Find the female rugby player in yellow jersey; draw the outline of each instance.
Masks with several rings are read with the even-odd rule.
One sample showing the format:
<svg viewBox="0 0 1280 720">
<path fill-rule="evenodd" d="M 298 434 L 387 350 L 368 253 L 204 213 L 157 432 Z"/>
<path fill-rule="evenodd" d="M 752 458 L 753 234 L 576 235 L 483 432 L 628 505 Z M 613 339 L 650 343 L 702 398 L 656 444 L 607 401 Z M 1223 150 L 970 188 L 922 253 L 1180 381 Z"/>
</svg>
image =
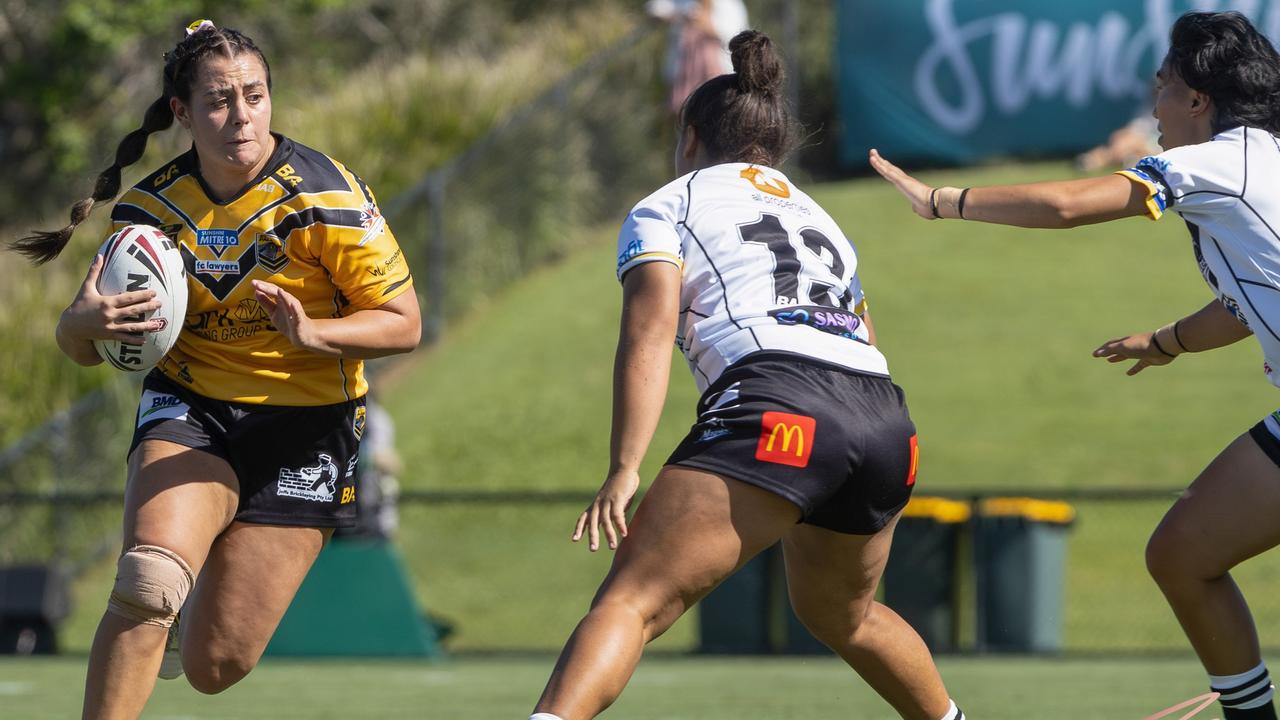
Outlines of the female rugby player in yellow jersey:
<svg viewBox="0 0 1280 720">
<path fill-rule="evenodd" d="M 146 379 L 128 464 L 123 547 L 114 587 L 91 649 L 84 704 L 84 718 L 136 718 L 153 688 L 178 610 L 182 610 L 180 663 L 195 689 L 216 694 L 251 671 L 332 528 L 354 521 L 354 470 L 365 417 L 362 359 L 411 351 L 420 339 L 419 310 L 406 263 L 367 186 L 339 162 L 271 131 L 270 73 L 265 57 L 246 35 L 202 21 L 165 57 L 163 95 L 148 108 L 143 124 L 120 143 L 114 164 L 99 175 L 92 197 L 75 205 L 67 228 L 21 239 L 14 247 L 41 263 L 57 256 L 94 204 L 112 200 L 119 190 L 122 168 L 141 158 L 148 136 L 178 121 L 190 134 L 193 148 L 139 182 L 114 205 L 114 228 L 136 223 L 158 226 L 179 244 L 189 277 L 189 305 L 178 344 Z M 82 366 L 101 362 L 90 341 L 156 329 L 126 318 L 157 307 L 150 291 L 101 296 L 94 288 L 104 260 L 99 255 L 56 329 L 59 348 Z"/>
<path fill-rule="evenodd" d="M 1153 114 L 1159 122 L 1161 154 L 1140 159 L 1135 167 L 1111 175 L 1077 180 L 967 189 L 930 188 L 870 150 L 870 164 L 909 200 L 915 213 L 930 219 L 960 219 L 1037 228 L 1061 228 L 1138 216 L 1160 219 L 1166 209 L 1179 213 L 1189 229 L 1193 256 L 1216 298 L 1200 309 L 1158 329 L 1111 340 L 1093 352 L 1111 362 L 1135 361 L 1127 375 L 1170 363 L 1178 355 L 1226 346 L 1253 335 L 1264 351 L 1264 372 L 1273 384 L 1280 384 L 1280 207 L 1276 189 L 1280 169 L 1280 53 L 1241 13 L 1189 13 L 1181 16 L 1172 27 L 1168 52 L 1156 76 L 1157 95 Z M 1204 469 L 1163 518 L 1146 547 L 1147 566 L 1174 611 L 1221 699 L 1224 720 L 1275 720 L 1274 691 L 1251 614 L 1229 571 L 1236 565 L 1280 544 L 1280 416 L 1278 410 L 1235 439 Z"/>
<path fill-rule="evenodd" d="M 902 717 L 914 720 L 962 720 L 921 638 L 893 611 L 874 600 L 897 518 L 910 497 L 915 477 L 915 432 L 900 389 L 892 383 L 870 327 L 853 246 L 826 212 L 775 169 L 792 145 L 794 122 L 782 98 L 782 63 L 767 36 L 747 30 L 730 42 L 734 72 L 705 82 L 684 102 L 675 162 L 678 178 L 639 203 L 622 226 L 617 271 L 623 285 L 623 311 L 616 364 L 610 470 L 595 500 L 579 518 L 572 539 L 586 535 L 594 552 L 602 534 L 618 553 L 588 612 L 566 644 L 531 720 L 583 720 L 597 716 L 619 696 L 639 661 L 644 646 L 729 574 L 773 543 L 782 540 L 791 603 L 806 626 L 862 676 Z M 664 403 L 673 340 L 685 355 L 702 392 L 697 422 L 658 475 L 629 525 L 624 514 L 639 486 L 638 471 Z"/>
</svg>

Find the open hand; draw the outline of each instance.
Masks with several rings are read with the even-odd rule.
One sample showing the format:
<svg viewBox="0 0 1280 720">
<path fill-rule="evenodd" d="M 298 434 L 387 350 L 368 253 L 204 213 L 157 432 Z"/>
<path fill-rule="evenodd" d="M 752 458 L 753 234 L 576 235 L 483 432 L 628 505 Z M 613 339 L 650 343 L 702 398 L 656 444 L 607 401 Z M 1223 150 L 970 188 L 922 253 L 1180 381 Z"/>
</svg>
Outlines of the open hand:
<svg viewBox="0 0 1280 720">
<path fill-rule="evenodd" d="M 930 220 L 937 219 L 933 212 L 930 201 L 930 196 L 933 188 L 916 179 L 882 157 L 876 149 L 870 149 L 869 154 L 870 164 L 878 173 L 897 188 L 909 201 L 914 212 L 921 217 Z"/>
<path fill-rule="evenodd" d="M 1152 340 L 1154 333 L 1140 333 L 1108 341 L 1091 353 L 1095 357 L 1104 358 L 1111 363 L 1117 363 L 1129 360 L 1138 360 L 1125 373 L 1130 376 L 1135 375 L 1147 367 L 1165 365 L 1169 364 L 1174 358 L 1159 351 Z"/>
<path fill-rule="evenodd" d="M 276 329 L 287 337 L 295 347 L 311 350 L 316 350 L 312 330 L 312 321 L 306 314 L 301 302 L 294 296 L 273 283 L 255 280 L 252 283 L 257 301 L 267 310 Z"/>
<path fill-rule="evenodd" d="M 577 521 L 571 540 L 575 542 L 580 541 L 585 529 L 589 542 L 588 547 L 593 552 L 598 549 L 600 531 L 602 527 L 610 549 L 616 549 L 621 539 L 627 536 L 626 512 L 639 486 L 639 474 L 634 471 L 617 471 L 609 475 L 591 505 L 581 513 Z"/>
<path fill-rule="evenodd" d="M 103 256 L 99 254 L 95 257 L 83 282 L 74 300 L 63 312 L 59 322 L 59 329 L 66 337 L 77 341 L 114 340 L 133 345 L 141 345 L 143 341 L 142 333 L 159 331 L 162 327 L 160 321 L 143 319 L 146 314 L 158 309 L 161 305 L 154 290 L 141 290 L 109 295 L 100 294 L 96 286 L 104 264 Z"/>
</svg>

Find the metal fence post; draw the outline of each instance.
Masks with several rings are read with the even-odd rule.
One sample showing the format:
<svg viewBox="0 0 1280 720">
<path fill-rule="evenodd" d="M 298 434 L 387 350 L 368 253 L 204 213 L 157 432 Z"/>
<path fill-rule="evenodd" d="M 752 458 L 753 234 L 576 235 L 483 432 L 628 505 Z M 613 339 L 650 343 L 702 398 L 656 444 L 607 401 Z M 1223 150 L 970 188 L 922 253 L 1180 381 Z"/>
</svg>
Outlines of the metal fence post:
<svg viewBox="0 0 1280 720">
<path fill-rule="evenodd" d="M 447 258 L 447 245 L 445 237 L 445 207 L 447 179 L 445 173 L 439 172 L 432 175 L 427 184 L 426 200 L 424 207 L 427 217 L 428 239 L 427 266 L 427 295 L 428 311 L 424 328 L 423 342 L 433 343 L 441 337 L 444 323 L 444 304 L 447 293 L 446 283 L 448 274 L 445 269 Z"/>
</svg>

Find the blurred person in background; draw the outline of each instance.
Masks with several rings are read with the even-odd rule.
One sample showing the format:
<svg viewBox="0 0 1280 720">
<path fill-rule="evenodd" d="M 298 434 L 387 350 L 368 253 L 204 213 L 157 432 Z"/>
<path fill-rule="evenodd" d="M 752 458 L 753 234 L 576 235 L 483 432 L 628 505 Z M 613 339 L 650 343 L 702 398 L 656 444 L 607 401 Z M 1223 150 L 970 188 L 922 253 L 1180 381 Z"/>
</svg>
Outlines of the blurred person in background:
<svg viewBox="0 0 1280 720">
<path fill-rule="evenodd" d="M 1280 55 L 1241 13 L 1226 13 L 1186 13 L 1173 24 L 1169 51 L 1158 72 L 1155 108 L 1164 153 L 1143 158 L 1126 171 L 1091 179 L 983 188 L 928 187 L 870 150 L 871 165 L 908 198 L 914 211 L 926 219 L 953 218 L 1037 228 L 1063 228 L 1136 216 L 1158 219 L 1168 210 L 1178 213 L 1188 226 L 1195 260 L 1215 299 L 1197 311 L 1159 328 L 1108 341 L 1092 353 L 1113 363 L 1135 360 L 1127 375 L 1172 362 L 1178 355 L 1223 347 L 1253 335 L 1263 348 L 1265 375 L 1280 386 L 1280 192 Z M 1205 468 L 1167 512 L 1146 546 L 1146 563 L 1209 675 L 1211 689 L 1220 694 L 1224 720 L 1275 719 L 1273 689 L 1251 613 L 1229 571 L 1238 564 L 1280 544 L 1280 410 L 1235 439 Z"/>
<path fill-rule="evenodd" d="M 950 699 L 924 641 L 896 613 L 874 600 L 897 519 L 913 491 L 917 458 L 915 430 L 901 391 L 889 378 L 886 360 L 876 346 L 853 245 L 826 212 L 776 169 L 794 144 L 796 124 L 784 98 L 781 58 L 767 36 L 748 30 L 731 41 L 733 71 L 699 86 L 683 106 L 675 158 L 676 179 L 636 205 L 621 228 L 616 273 L 623 286 L 623 308 L 615 371 L 609 472 L 595 500 L 579 517 L 571 539 L 587 538 L 594 552 L 602 535 L 617 554 L 586 615 L 568 640 L 531 720 L 583 720 L 597 716 L 621 694 L 647 643 L 665 632 L 685 611 L 756 554 L 782 540 L 791 604 L 806 627 L 857 671 L 902 717 L 914 720 L 959 720 L 965 716 Z M 625 513 L 640 485 L 639 470 L 665 402 L 673 342 L 684 352 L 701 392 L 697 421 L 663 467 L 628 525 Z"/>
<path fill-rule="evenodd" d="M 670 24 L 668 45 L 664 61 L 664 75 L 669 86 L 668 111 L 673 116 L 678 116 L 685 99 L 704 82 L 720 75 L 733 72 L 728 47 L 730 39 L 748 27 L 747 9 L 741 0 L 648 0 L 645 10 L 652 16 Z"/>
<path fill-rule="evenodd" d="M 128 458 L 122 550 L 114 585 L 90 650 L 83 718 L 137 718 L 153 690 L 157 675 L 176 677 L 185 671 L 192 686 L 204 693 L 220 693 L 254 668 L 308 570 L 335 527 L 350 525 L 355 517 L 354 471 L 365 420 L 363 359 L 410 351 L 420 336 L 419 308 L 404 258 L 364 181 L 332 158 L 270 131 L 272 112 L 269 63 L 249 37 L 204 20 L 191 24 L 184 39 L 164 58 L 162 95 L 148 107 L 141 126 L 121 140 L 114 163 L 99 175 L 92 196 L 74 205 L 69 226 L 20 239 L 12 247 L 40 263 L 56 258 L 95 205 L 113 200 L 121 187 L 121 169 L 141 159 L 150 134 L 180 123 L 191 136 L 192 148 L 145 177 L 113 205 L 112 230 L 136 223 L 157 226 L 178 245 L 186 265 L 190 301 L 177 344 L 146 377 Z M 105 261 L 99 254 L 55 331 L 60 349 L 81 366 L 101 363 L 92 341 L 105 338 L 137 343 L 139 334 L 158 330 L 156 321 L 136 318 L 159 308 L 151 290 L 101 296 L 95 283 Z"/>
</svg>

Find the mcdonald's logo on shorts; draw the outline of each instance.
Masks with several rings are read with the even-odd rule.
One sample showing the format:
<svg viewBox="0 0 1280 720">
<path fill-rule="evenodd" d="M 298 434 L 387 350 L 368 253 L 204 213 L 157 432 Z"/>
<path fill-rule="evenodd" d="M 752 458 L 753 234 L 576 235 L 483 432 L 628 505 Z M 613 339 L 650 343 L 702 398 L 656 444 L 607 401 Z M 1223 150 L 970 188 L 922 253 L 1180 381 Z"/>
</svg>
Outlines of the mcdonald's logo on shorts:
<svg viewBox="0 0 1280 720">
<path fill-rule="evenodd" d="M 802 468 L 808 465 L 812 450 L 815 435 L 816 421 L 813 417 L 769 411 L 762 414 L 762 430 L 755 456 L 757 460 Z"/>
</svg>

